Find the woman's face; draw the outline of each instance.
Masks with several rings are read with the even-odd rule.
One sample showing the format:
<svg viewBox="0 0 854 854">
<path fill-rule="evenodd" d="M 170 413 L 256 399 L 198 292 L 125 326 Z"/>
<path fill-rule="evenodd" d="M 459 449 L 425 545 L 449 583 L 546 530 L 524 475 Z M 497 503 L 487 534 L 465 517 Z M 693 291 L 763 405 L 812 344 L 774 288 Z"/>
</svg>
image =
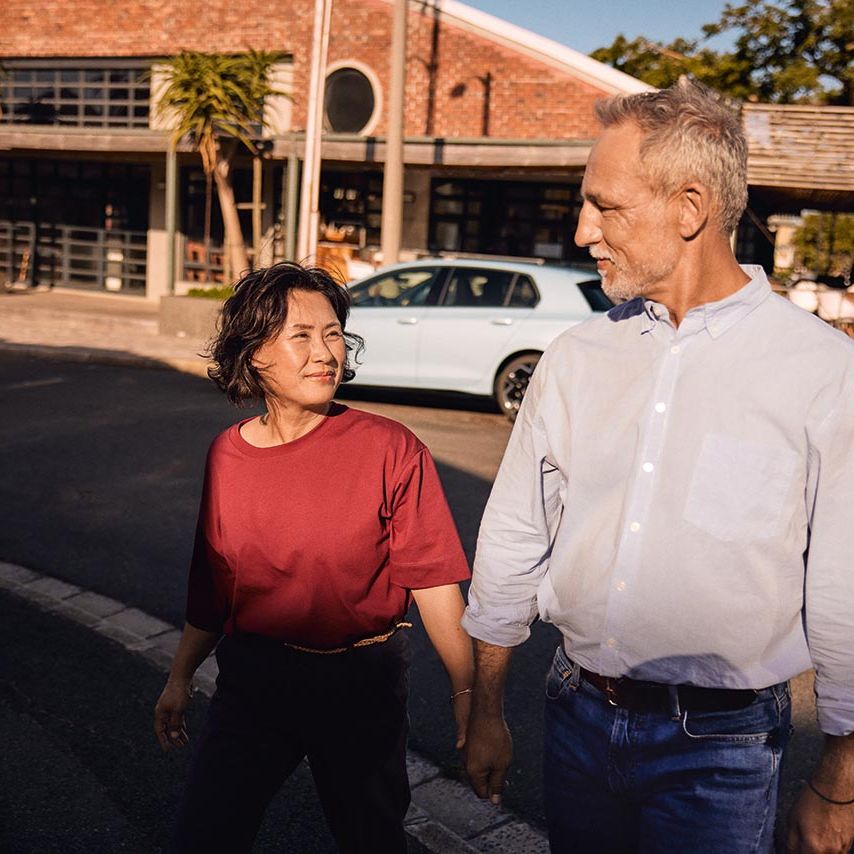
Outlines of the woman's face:
<svg viewBox="0 0 854 854">
<path fill-rule="evenodd" d="M 285 406 L 314 411 L 324 410 L 332 399 L 341 381 L 346 358 L 346 347 L 342 328 L 328 299 L 320 293 L 303 290 L 294 290 L 289 293 L 286 322 L 280 333 L 263 344 L 255 354 L 253 362 L 262 372 L 268 394 Z"/>
</svg>

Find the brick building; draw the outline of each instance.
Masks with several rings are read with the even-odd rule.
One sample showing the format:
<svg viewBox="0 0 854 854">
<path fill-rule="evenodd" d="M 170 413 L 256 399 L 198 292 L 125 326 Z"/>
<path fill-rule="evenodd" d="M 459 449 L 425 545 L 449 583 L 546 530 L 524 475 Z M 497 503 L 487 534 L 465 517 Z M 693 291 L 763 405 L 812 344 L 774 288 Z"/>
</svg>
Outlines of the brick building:
<svg viewBox="0 0 854 854">
<path fill-rule="evenodd" d="M 313 10 L 312 0 L 225 2 L 221 0 L 7 0 L 0 44 L 0 279 L 112 289 L 156 297 L 166 291 L 165 167 L 168 133 L 159 126 L 151 103 L 157 94 L 157 62 L 183 49 L 230 53 L 251 47 L 284 53 L 275 79 L 292 97 L 267 105 L 274 119 L 271 152 L 263 167 L 265 249 L 268 258 L 284 256 L 295 169 L 303 150 Z M 412 255 L 448 251 L 539 257 L 557 263 L 580 258 L 571 238 L 580 204 L 578 192 L 584 163 L 596 130 L 591 108 L 595 100 L 613 93 L 642 91 L 646 85 L 573 50 L 452 0 L 409 0 L 405 128 L 404 250 Z M 378 244 L 392 14 L 392 0 L 334 0 L 329 54 L 321 198 L 322 242 L 346 242 L 367 258 Z M 178 161 L 177 284 L 215 278 L 218 258 L 200 258 L 205 184 L 198 156 L 184 151 Z M 243 208 L 251 197 L 251 161 L 238 162 L 234 183 Z M 250 211 L 243 209 L 245 235 L 250 236 Z M 213 241 L 221 238 L 215 212 Z"/>
</svg>

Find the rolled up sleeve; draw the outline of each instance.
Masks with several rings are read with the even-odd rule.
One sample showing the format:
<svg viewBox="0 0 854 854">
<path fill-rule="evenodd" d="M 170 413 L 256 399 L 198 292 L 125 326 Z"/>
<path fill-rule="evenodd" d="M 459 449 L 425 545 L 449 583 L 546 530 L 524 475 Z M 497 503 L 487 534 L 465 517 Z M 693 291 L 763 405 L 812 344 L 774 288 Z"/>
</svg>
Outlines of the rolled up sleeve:
<svg viewBox="0 0 854 854">
<path fill-rule="evenodd" d="M 535 373 L 516 422 L 481 522 L 468 604 L 462 622 L 463 627 L 472 637 L 503 647 L 519 645 L 529 638 L 531 624 L 537 616 L 537 591 L 547 570 L 555 531 L 562 509 L 560 472 L 549 460 L 547 439 L 539 413 L 544 379 L 548 369 L 547 352 Z"/>
<path fill-rule="evenodd" d="M 818 722 L 823 732 L 829 735 L 846 735 L 854 732 L 854 399 L 854 382 L 849 382 L 841 391 L 839 404 L 822 425 L 815 443 L 816 470 L 805 587 L 806 631 L 811 656 L 815 669 Z"/>
</svg>

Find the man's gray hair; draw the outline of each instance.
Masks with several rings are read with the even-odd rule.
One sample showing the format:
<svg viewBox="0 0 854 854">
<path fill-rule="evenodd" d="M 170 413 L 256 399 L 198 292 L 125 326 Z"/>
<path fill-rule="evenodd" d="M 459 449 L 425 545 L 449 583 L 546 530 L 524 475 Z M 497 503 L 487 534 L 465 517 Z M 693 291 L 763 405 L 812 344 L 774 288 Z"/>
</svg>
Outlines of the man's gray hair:
<svg viewBox="0 0 854 854">
<path fill-rule="evenodd" d="M 715 215 L 721 230 L 727 235 L 735 229 L 747 204 L 747 141 L 742 131 L 739 116 L 723 102 L 723 98 L 706 86 L 682 78 L 678 83 L 666 89 L 608 98 L 595 104 L 596 117 L 605 128 L 634 121 L 644 133 L 640 155 L 654 191 L 661 195 L 669 195 L 688 182 L 697 181 L 710 188 L 716 208 Z"/>
</svg>

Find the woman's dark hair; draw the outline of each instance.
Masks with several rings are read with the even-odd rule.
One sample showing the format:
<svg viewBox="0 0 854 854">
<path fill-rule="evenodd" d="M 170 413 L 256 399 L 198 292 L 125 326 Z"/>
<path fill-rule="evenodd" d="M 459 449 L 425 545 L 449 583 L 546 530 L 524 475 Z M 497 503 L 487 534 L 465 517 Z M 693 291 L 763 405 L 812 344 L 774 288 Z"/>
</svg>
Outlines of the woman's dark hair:
<svg viewBox="0 0 854 854">
<path fill-rule="evenodd" d="M 235 284 L 233 295 L 224 302 L 216 333 L 207 350 L 214 364 L 208 370 L 209 376 L 234 404 L 239 406 L 264 399 L 266 391 L 262 374 L 253 363 L 253 357 L 261 346 L 279 334 L 285 324 L 290 292 L 297 290 L 320 293 L 328 299 L 343 330 L 349 313 L 351 299 L 348 290 L 326 271 L 318 267 L 305 267 L 293 262 L 283 262 L 248 274 Z M 349 358 L 352 353 L 355 359 L 364 348 L 364 341 L 360 336 L 344 331 L 347 356 L 343 372 L 343 383 L 353 379 L 355 374 Z"/>
</svg>

